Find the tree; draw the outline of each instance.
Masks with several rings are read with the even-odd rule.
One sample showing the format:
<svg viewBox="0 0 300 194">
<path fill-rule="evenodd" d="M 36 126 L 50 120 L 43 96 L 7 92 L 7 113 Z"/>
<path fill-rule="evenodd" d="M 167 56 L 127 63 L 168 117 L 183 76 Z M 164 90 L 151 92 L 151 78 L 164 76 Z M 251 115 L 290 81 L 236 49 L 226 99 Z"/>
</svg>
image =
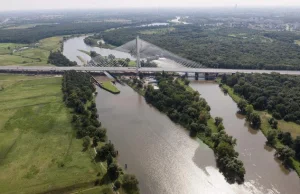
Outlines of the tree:
<svg viewBox="0 0 300 194">
<path fill-rule="evenodd" d="M 83 146 L 86 150 L 89 146 L 90 144 L 90 137 L 89 136 L 85 136 L 83 139 Z"/>
<path fill-rule="evenodd" d="M 90 56 L 93 58 L 99 55 L 99 54 L 94 51 L 90 51 Z"/>
<path fill-rule="evenodd" d="M 111 180 L 116 180 L 119 176 L 119 169 L 117 164 L 115 163 L 111 163 L 108 167 L 107 172 Z"/>
<path fill-rule="evenodd" d="M 250 114 L 253 113 L 254 109 L 252 105 L 247 105 L 246 107 L 246 111 L 247 119 L 251 118 L 250 117 Z"/>
<path fill-rule="evenodd" d="M 234 149 L 233 146 L 232 147 L 229 143 L 222 141 L 221 141 L 217 147 L 216 150 L 216 152 L 219 158 L 220 156 L 221 158 L 225 156 L 232 157 L 236 157 L 237 155 L 237 154 Z"/>
<path fill-rule="evenodd" d="M 112 158 L 111 154 L 108 154 L 107 159 L 107 166 L 109 166 L 113 161 L 113 156 Z"/>
<path fill-rule="evenodd" d="M 239 108 L 241 113 L 244 114 L 246 114 L 247 101 L 243 99 L 239 101 L 238 104 L 238 108 Z"/>
<path fill-rule="evenodd" d="M 268 120 L 268 121 L 272 129 L 277 129 L 278 125 L 278 121 L 277 120 L 276 121 L 273 117 Z"/>
<path fill-rule="evenodd" d="M 282 138 L 280 138 L 281 142 L 285 145 L 289 147 L 292 147 L 293 143 L 293 140 L 290 132 L 286 132 L 282 134 Z"/>
<path fill-rule="evenodd" d="M 127 190 L 136 190 L 138 189 L 138 185 L 139 183 L 137 179 L 134 175 L 129 174 L 125 174 L 123 178 L 123 182 L 122 187 Z"/>
<path fill-rule="evenodd" d="M 282 160 L 285 165 L 287 165 L 289 162 L 291 156 L 292 158 L 295 154 L 295 151 L 290 148 L 286 146 L 278 148 L 275 154 L 275 156 Z"/>
<path fill-rule="evenodd" d="M 254 112 L 250 114 L 249 119 L 251 126 L 257 129 L 260 127 L 261 123 L 261 119 L 259 114 Z"/>
<path fill-rule="evenodd" d="M 97 147 L 99 141 L 100 141 L 99 137 L 94 137 L 93 140 L 93 146 L 96 147 Z"/>
<path fill-rule="evenodd" d="M 225 128 L 222 123 L 220 123 L 217 128 L 217 129 L 219 132 L 225 129 Z"/>
<path fill-rule="evenodd" d="M 113 60 L 116 58 L 113 54 L 109 54 L 111 55 L 108 55 L 108 59 Z"/>
<path fill-rule="evenodd" d="M 269 130 L 267 134 L 267 143 L 273 146 L 276 142 L 277 132 L 274 130 Z"/>
<path fill-rule="evenodd" d="M 116 180 L 116 182 L 114 184 L 116 190 L 118 190 L 121 186 L 121 182 L 118 180 Z"/>
<path fill-rule="evenodd" d="M 190 81 L 187 79 L 185 79 L 184 82 L 185 85 L 189 85 Z"/>
<path fill-rule="evenodd" d="M 299 137 L 298 135 L 294 141 L 294 146 L 295 154 L 298 159 L 300 159 L 300 135 Z"/>
<path fill-rule="evenodd" d="M 222 123 L 223 119 L 224 118 L 218 117 L 216 117 L 215 120 L 215 125 L 217 126 Z"/>
<path fill-rule="evenodd" d="M 126 63 L 130 63 L 131 60 L 128 58 L 126 58 L 125 61 Z"/>
</svg>

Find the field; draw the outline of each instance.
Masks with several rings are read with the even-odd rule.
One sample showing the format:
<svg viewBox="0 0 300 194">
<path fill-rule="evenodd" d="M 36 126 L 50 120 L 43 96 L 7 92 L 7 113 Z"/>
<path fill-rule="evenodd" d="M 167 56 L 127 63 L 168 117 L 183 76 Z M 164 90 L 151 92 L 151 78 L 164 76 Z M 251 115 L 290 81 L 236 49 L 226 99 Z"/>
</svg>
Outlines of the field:
<svg viewBox="0 0 300 194">
<path fill-rule="evenodd" d="M 117 87 L 113 84 L 112 83 L 111 81 L 106 81 L 102 82 L 101 86 L 106 89 L 112 92 L 113 93 L 120 93 L 120 92 Z"/>
<path fill-rule="evenodd" d="M 16 26 L 10 26 L 2 29 L 8 29 L 6 30 L 11 29 L 25 29 L 34 27 L 40 25 L 54 25 L 50 23 L 35 23 L 33 24 L 24 24 Z"/>
<path fill-rule="evenodd" d="M 15 65 L 28 66 L 32 65 L 33 66 L 48 65 L 47 62 L 50 51 L 55 51 L 60 49 L 61 45 L 62 37 L 50 37 L 52 38 L 47 38 L 42 40 L 37 44 L 26 45 L 24 44 L 2 43 L 0 43 L 0 66 Z M 29 48 L 24 48 L 27 47 Z"/>
<path fill-rule="evenodd" d="M 80 188 L 89 188 L 94 185 L 94 181 L 102 177 L 106 171 L 103 165 L 93 163 L 92 159 L 95 154 L 94 150 L 90 148 L 86 151 L 82 151 L 82 140 L 76 139 L 71 124 L 69 111 L 62 102 L 61 83 L 61 77 L 24 76 L 14 75 L 2 75 L 0 77 L 0 189 L 1 193 L 38 193 L 52 190 L 56 193 L 60 193 Z M 103 189 L 109 194 L 111 190 L 107 184 L 105 188 L 99 187 L 94 188 L 99 192 Z M 99 172 L 100 176 L 96 176 Z"/>
</svg>

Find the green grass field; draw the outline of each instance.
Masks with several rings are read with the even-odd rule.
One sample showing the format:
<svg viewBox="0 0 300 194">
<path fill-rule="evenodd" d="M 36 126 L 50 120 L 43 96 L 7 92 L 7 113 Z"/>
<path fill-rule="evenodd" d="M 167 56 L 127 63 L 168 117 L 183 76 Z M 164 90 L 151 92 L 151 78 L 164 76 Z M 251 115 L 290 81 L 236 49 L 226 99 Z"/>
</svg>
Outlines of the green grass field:
<svg viewBox="0 0 300 194">
<path fill-rule="evenodd" d="M 10 43 L 0 43 L 0 66 L 17 65 L 24 66 L 28 66 L 33 65 L 31 66 L 49 65 L 48 63 L 47 65 L 48 57 L 51 51 L 55 51 L 60 49 L 62 40 L 62 37 L 50 37 L 52 38 L 47 38 L 39 41 L 39 43 L 35 45 L 16 44 Z M 30 47 L 24 50 L 18 50 L 19 49 L 23 47 Z M 18 51 L 13 52 L 14 48 Z"/>
<path fill-rule="evenodd" d="M 99 164 L 95 164 L 92 159 L 95 154 L 94 150 L 91 148 L 86 151 L 82 151 L 82 140 L 75 138 L 75 132 L 72 128 L 70 120 L 71 114 L 62 101 L 61 84 L 61 77 L 21 76 L 23 75 L 6 75 L 0 74 L 0 189 L 1 193 L 38 193 L 53 190 L 57 193 L 61 193 L 66 190 L 71 191 L 79 187 L 91 188 L 95 180 L 100 178 L 105 174 L 106 170 Z M 112 192 L 106 184 L 106 189 L 108 194 Z M 96 176 L 99 172 L 101 176 Z M 105 188 L 99 187 L 101 190 Z"/>
<path fill-rule="evenodd" d="M 25 24 L 14 26 L 10 26 L 2 29 L 25 29 L 34 27 L 40 25 L 54 25 L 50 23 L 35 23 L 33 24 Z"/>
<path fill-rule="evenodd" d="M 102 82 L 101 86 L 106 89 L 112 92 L 113 93 L 119 93 L 120 92 L 116 86 L 110 81 L 106 81 Z"/>
</svg>

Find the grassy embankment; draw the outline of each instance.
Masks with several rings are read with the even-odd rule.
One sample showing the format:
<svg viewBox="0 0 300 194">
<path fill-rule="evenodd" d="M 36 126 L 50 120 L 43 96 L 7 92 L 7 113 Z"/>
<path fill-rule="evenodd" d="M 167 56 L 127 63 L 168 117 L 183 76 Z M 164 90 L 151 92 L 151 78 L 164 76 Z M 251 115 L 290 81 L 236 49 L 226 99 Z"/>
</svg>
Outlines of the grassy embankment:
<svg viewBox="0 0 300 194">
<path fill-rule="evenodd" d="M 120 93 L 120 92 L 116 86 L 110 81 L 105 81 L 103 82 L 102 82 L 101 86 L 105 89 L 111 92 L 112 93 L 116 94 Z"/>
<path fill-rule="evenodd" d="M 4 43 L 0 43 L 0 65 L 3 66 L 13 65 L 26 66 L 40 66 L 49 65 L 48 63 L 47 65 L 48 57 L 51 51 L 55 51 L 60 50 L 61 46 L 62 37 L 53 37 L 49 38 L 43 39 L 38 42 L 38 44 L 32 44 L 28 45 L 24 44 Z M 21 48 L 25 48 L 23 47 L 28 47 L 28 48 L 21 50 Z"/>
<path fill-rule="evenodd" d="M 82 52 L 83 53 L 89 55 L 87 56 L 91 56 L 90 53 L 90 52 L 83 50 L 78 49 L 78 51 Z"/>
<path fill-rule="evenodd" d="M 100 179 L 106 174 L 105 163 L 94 163 L 93 160 L 95 153 L 94 149 L 90 148 L 84 152 L 82 150 L 82 140 L 76 138 L 71 123 L 71 115 L 62 100 L 61 83 L 61 77 L 43 77 L 37 76 L 3 75 L 0 75 L 0 85 L 1 87 L 0 96 L 0 189 L 1 193 L 38 193 L 52 190 L 58 193 L 61 192 L 72 191 L 77 188 L 86 189 L 94 186 L 95 179 Z M 96 187 L 90 190 L 101 190 L 107 194 L 112 193 L 111 185 L 105 185 L 100 187 Z M 100 176 L 96 176 L 99 172 Z"/>
<path fill-rule="evenodd" d="M 292 122 L 287 122 L 283 120 L 278 120 L 278 129 L 279 129 L 284 132 L 290 132 L 294 138 L 298 135 L 300 135 L 300 126 Z M 271 128 L 271 127 L 268 121 L 269 118 L 272 118 L 272 115 L 265 111 L 255 111 L 260 114 L 261 120 L 261 126 L 260 128 L 263 134 L 266 136 Z M 241 97 L 234 93 L 233 88 L 230 87 L 224 84 L 222 86 L 223 89 L 227 89 L 228 93 L 229 96 L 237 103 L 242 99 Z M 292 163 L 294 168 L 299 176 L 300 178 L 300 161 L 296 160 L 293 157 L 292 159 Z M 275 143 L 274 148 L 277 149 L 284 146 L 277 138 Z M 217 81 L 220 83 L 220 80 Z"/>
</svg>

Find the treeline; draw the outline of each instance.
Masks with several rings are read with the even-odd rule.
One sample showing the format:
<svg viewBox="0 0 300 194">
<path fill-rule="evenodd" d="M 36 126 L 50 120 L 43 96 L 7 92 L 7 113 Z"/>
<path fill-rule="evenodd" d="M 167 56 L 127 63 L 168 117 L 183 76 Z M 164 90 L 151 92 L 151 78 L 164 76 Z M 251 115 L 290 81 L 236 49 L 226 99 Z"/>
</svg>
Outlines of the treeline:
<svg viewBox="0 0 300 194">
<path fill-rule="evenodd" d="M 76 66 L 77 64 L 77 62 L 73 61 L 73 62 L 71 61 L 67 58 L 59 51 L 55 51 L 53 52 L 51 51 L 49 56 L 48 59 L 48 63 L 58 66 Z"/>
<path fill-rule="evenodd" d="M 84 39 L 84 43 L 90 46 L 94 46 L 98 45 L 97 40 L 91 37 L 87 37 Z"/>
<path fill-rule="evenodd" d="M 102 127 L 100 122 L 98 120 L 98 115 L 96 105 L 93 98 L 93 94 L 96 90 L 91 80 L 91 76 L 87 73 L 72 71 L 66 71 L 63 77 L 62 89 L 63 93 L 63 99 L 66 105 L 73 110 L 72 122 L 76 130 L 77 137 L 83 139 L 83 145 L 84 149 L 88 149 L 92 145 L 93 147 L 97 147 L 98 143 L 106 141 L 106 129 Z M 96 161 L 100 160 L 107 162 L 107 174 L 110 180 L 114 182 L 114 188 L 117 190 L 122 186 L 124 189 L 138 191 L 138 182 L 134 175 L 124 175 L 121 180 L 122 180 L 122 185 L 119 178 L 122 174 L 124 174 L 121 168 L 117 164 L 114 159 L 118 153 L 115 149 L 113 143 L 105 143 L 104 145 L 97 149 L 97 154 L 95 158 Z M 102 184 L 101 182 L 97 181 L 96 184 Z"/>
<path fill-rule="evenodd" d="M 0 29 L 0 43 L 23 43 L 27 44 L 36 42 L 42 39 L 49 37 L 62 35 L 83 34 L 103 31 L 107 29 L 125 26 L 123 24 L 113 23 L 108 23 L 105 22 L 101 23 L 66 23 L 51 25 L 40 25 L 32 28 L 22 29 Z"/>
<path fill-rule="evenodd" d="M 286 121 L 293 121 L 300 125 L 300 99 L 299 95 L 300 89 L 300 76 L 282 75 L 276 73 L 268 74 L 240 74 L 238 73 L 234 75 L 222 75 L 222 83 L 226 84 L 234 89 L 234 92 L 245 99 L 238 102 L 238 106 L 241 113 L 246 114 L 253 127 L 259 128 L 261 123 L 260 117 L 258 113 L 254 113 L 253 109 L 260 110 L 266 110 L 274 116 L 268 120 L 270 128 L 271 128 L 266 135 L 268 144 L 272 146 L 276 146 L 276 141 L 280 141 L 285 147 L 277 147 L 276 155 L 287 165 L 292 166 L 290 159 L 292 157 L 296 157 L 296 159 L 300 160 L 300 135 L 294 140 L 292 137 L 290 132 L 282 132 L 278 127 L 278 121 L 275 119 L 283 119 Z M 251 120 L 251 115 L 255 115 L 254 121 Z"/>
<path fill-rule="evenodd" d="M 279 119 L 283 119 L 286 121 L 291 121 L 300 124 L 300 99 L 299 95 L 300 89 L 300 77 L 296 76 L 286 75 L 281 75 L 276 73 L 268 74 L 238 74 L 232 75 L 223 75 L 222 82 L 233 88 L 234 92 L 246 99 L 249 103 L 253 105 L 254 109 L 259 110 L 266 110 L 272 114 L 274 118 Z"/>
<path fill-rule="evenodd" d="M 234 148 L 236 141 L 233 137 L 226 134 L 221 118 L 216 118 L 215 124 L 218 131 L 213 131 L 208 125 L 208 121 L 211 117 L 209 112 L 210 108 L 205 99 L 201 98 L 199 93 L 196 91 L 188 91 L 186 88 L 190 81 L 186 80 L 182 83 L 178 78 L 174 82 L 174 77 L 163 74 L 158 76 L 157 77 L 159 90 L 155 90 L 152 86 L 148 86 L 145 93 L 145 97 L 146 101 L 154 106 L 162 112 L 166 113 L 171 120 L 181 125 L 190 131 L 190 135 L 193 137 L 198 136 L 211 146 L 215 153 L 217 158 L 217 163 L 220 170 L 224 175 L 228 182 L 233 183 L 235 182 L 242 183 L 244 179 L 245 170 L 242 162 L 237 159 L 238 155 Z"/>
<path fill-rule="evenodd" d="M 296 70 L 300 70 L 300 47 L 293 42 L 300 36 L 293 33 L 281 33 L 271 32 L 267 33 L 243 28 L 231 28 L 209 29 L 205 27 L 190 25 L 180 25 L 178 26 L 172 26 L 176 29 L 164 34 L 151 34 L 151 35 L 140 33 L 140 31 L 150 29 L 156 29 L 160 27 L 136 28 L 126 28 L 110 31 L 102 32 L 102 36 L 107 43 L 117 46 L 119 46 L 133 39 L 138 35 L 143 39 L 160 47 L 190 60 L 195 61 L 207 67 L 214 68 L 252 69 L 265 69 Z"/>
</svg>

